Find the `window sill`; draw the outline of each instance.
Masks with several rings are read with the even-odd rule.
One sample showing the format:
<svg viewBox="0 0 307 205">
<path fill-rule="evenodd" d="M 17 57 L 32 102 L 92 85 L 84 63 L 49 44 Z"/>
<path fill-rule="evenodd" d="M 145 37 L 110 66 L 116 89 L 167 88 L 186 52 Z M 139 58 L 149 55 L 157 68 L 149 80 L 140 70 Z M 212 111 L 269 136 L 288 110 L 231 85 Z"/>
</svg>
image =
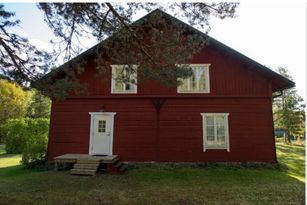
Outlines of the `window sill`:
<svg viewBox="0 0 307 205">
<path fill-rule="evenodd" d="M 211 92 L 203 91 L 179 91 L 181 92 L 177 91 L 177 94 L 208 94 Z"/>
<path fill-rule="evenodd" d="M 208 150 L 227 150 L 225 151 L 229 152 L 231 151 L 226 147 L 205 147 L 203 150 L 203 152 L 206 152 Z"/>
<path fill-rule="evenodd" d="M 137 94 L 137 92 L 111 92 L 111 94 Z"/>
</svg>

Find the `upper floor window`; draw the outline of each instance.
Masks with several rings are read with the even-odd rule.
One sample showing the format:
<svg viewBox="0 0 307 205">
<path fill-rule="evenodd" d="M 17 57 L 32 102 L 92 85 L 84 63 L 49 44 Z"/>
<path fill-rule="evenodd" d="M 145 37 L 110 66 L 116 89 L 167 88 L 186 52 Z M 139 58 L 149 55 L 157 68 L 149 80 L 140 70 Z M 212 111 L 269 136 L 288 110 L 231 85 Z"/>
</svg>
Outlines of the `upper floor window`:
<svg viewBox="0 0 307 205">
<path fill-rule="evenodd" d="M 182 80 L 182 85 L 179 86 L 177 90 L 178 93 L 208 93 L 210 92 L 209 83 L 209 68 L 210 64 L 192 64 L 190 65 L 193 71 L 193 75 L 190 77 Z"/>
<path fill-rule="evenodd" d="M 137 93 L 137 66 L 135 65 L 129 67 L 128 65 L 111 65 L 112 69 L 112 80 L 111 93 Z"/>
<path fill-rule="evenodd" d="M 206 149 L 227 149 L 228 153 L 229 151 L 229 141 L 228 120 L 228 113 L 201 113 L 203 120 L 203 137 L 204 149 L 202 150 L 206 151 Z"/>
</svg>

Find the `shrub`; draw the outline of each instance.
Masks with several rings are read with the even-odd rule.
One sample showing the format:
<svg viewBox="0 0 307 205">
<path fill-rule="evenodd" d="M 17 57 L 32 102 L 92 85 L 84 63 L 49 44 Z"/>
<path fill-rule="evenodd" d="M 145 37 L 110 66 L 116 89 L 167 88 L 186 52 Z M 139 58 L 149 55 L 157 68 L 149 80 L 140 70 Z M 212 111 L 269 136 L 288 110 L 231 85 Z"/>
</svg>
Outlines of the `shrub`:
<svg viewBox="0 0 307 205">
<path fill-rule="evenodd" d="M 28 128 L 26 120 L 23 118 L 19 118 L 21 119 L 12 119 L 5 122 L 1 127 L 1 135 L 2 135 L 4 139 L 4 143 L 6 144 L 5 149 L 7 153 L 11 153 L 16 154 L 22 153 L 23 150 L 26 142 L 27 132 L 27 128 Z"/>
<path fill-rule="evenodd" d="M 6 146 L 5 148 L 7 153 L 22 153 L 22 163 L 27 167 L 32 167 L 43 163 L 46 159 L 47 144 L 48 138 L 49 123 L 49 119 L 43 118 L 32 119 L 30 118 L 21 118 L 19 119 L 15 119 L 9 120 L 0 128 L 1 132 L 4 137 L 4 141 Z"/>
<path fill-rule="evenodd" d="M 31 168 L 42 165 L 43 164 L 46 162 L 47 140 L 48 142 L 47 137 L 46 135 L 39 135 L 34 138 L 30 138 L 30 139 L 26 141 L 26 145 L 22 153 L 22 164 L 26 166 L 27 168 Z"/>
</svg>

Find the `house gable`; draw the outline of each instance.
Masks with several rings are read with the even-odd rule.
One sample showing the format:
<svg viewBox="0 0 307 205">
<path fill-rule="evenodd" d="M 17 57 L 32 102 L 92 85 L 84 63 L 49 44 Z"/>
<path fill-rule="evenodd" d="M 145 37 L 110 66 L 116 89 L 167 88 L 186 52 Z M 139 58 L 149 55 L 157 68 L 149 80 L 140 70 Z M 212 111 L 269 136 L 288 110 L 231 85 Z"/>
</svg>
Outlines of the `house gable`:
<svg viewBox="0 0 307 205">
<path fill-rule="evenodd" d="M 172 16 L 158 9 L 157 9 L 131 24 L 135 26 L 144 25 L 149 17 L 157 13 L 177 24 L 191 32 L 197 33 L 204 37 L 207 41 L 208 45 L 188 62 L 192 64 L 199 63 L 210 63 L 210 75 L 212 79 L 210 79 L 210 87 L 212 87 L 212 91 L 209 95 L 247 95 L 251 94 L 256 95 L 263 95 L 263 93 L 269 93 L 293 87 L 295 84 L 291 81 L 251 59 L 207 35 L 192 27 Z M 94 46 L 58 68 L 55 72 L 55 78 L 60 78 L 66 75 L 62 68 L 72 65 L 81 59 L 86 59 L 85 71 L 80 77 L 81 82 L 87 86 L 90 95 L 95 95 L 99 96 L 104 95 L 110 95 L 111 87 L 110 81 L 111 71 L 107 72 L 107 77 L 103 79 L 98 74 L 94 59 L 97 52 L 102 46 L 102 45 L 111 41 L 116 37 L 116 33 L 114 35 Z M 146 95 L 150 94 L 165 95 L 174 95 L 178 93 L 173 91 L 177 88 L 164 86 L 159 82 L 150 81 L 142 84 L 139 84 L 138 95 Z"/>
</svg>

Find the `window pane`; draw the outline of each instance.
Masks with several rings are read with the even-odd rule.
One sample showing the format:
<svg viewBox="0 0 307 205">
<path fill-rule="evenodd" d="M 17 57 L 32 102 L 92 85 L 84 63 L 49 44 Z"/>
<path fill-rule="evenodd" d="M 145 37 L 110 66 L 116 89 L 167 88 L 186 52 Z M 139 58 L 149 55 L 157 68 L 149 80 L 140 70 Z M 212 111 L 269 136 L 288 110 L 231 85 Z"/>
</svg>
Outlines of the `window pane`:
<svg viewBox="0 0 307 205">
<path fill-rule="evenodd" d="M 126 83 L 125 86 L 125 90 L 127 91 L 131 89 L 131 87 L 130 83 Z"/>
<path fill-rule="evenodd" d="M 102 133 L 106 132 L 106 120 L 99 120 L 98 123 L 98 132 Z"/>
<path fill-rule="evenodd" d="M 225 116 L 216 116 L 216 125 L 217 135 L 225 135 Z"/>
<path fill-rule="evenodd" d="M 207 125 L 214 126 L 214 116 L 206 116 L 206 125 L 209 126 Z"/>
<path fill-rule="evenodd" d="M 218 126 L 216 127 L 217 131 L 217 135 L 225 135 L 225 127 L 223 126 Z"/>
<path fill-rule="evenodd" d="M 226 143 L 225 136 L 217 136 L 217 145 L 220 146 L 225 146 L 226 145 L 225 141 Z"/>
<path fill-rule="evenodd" d="M 214 136 L 207 135 L 207 145 L 215 145 L 215 143 Z"/>
<path fill-rule="evenodd" d="M 123 84 L 121 80 L 123 76 L 123 71 L 122 67 L 118 66 L 114 66 L 113 69 L 113 76 L 112 76 L 115 81 L 114 90 L 115 91 L 123 91 Z"/>
<path fill-rule="evenodd" d="M 225 116 L 216 116 L 216 122 L 217 126 L 224 126 L 225 120 Z"/>
<path fill-rule="evenodd" d="M 206 77 L 207 79 L 205 70 L 208 68 L 204 68 L 200 70 L 199 75 L 199 89 L 203 91 L 208 91 L 207 85 L 206 82 Z"/>
<path fill-rule="evenodd" d="M 186 79 L 182 80 L 182 85 L 180 85 L 180 91 L 188 91 L 188 87 L 189 79 Z"/>
<path fill-rule="evenodd" d="M 196 84 L 197 84 L 196 80 L 197 82 L 196 74 L 197 76 L 197 70 L 194 66 L 194 68 L 192 68 L 193 72 L 193 74 L 190 79 L 191 79 L 190 82 L 190 91 L 194 91 L 198 89 L 195 88 L 197 88 Z"/>
<path fill-rule="evenodd" d="M 206 129 L 206 135 L 209 136 L 214 136 L 215 135 L 214 132 L 214 126 L 208 126 L 207 124 Z"/>
</svg>

